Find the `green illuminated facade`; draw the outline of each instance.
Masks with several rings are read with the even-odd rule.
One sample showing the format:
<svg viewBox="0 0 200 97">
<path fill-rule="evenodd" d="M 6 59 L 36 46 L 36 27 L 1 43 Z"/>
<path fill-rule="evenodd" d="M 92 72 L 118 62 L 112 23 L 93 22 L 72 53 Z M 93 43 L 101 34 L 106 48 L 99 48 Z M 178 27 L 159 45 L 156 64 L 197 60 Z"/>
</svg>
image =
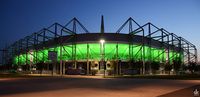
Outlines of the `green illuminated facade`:
<svg viewBox="0 0 200 97">
<path fill-rule="evenodd" d="M 106 32 L 104 28 L 104 20 L 102 15 L 100 31 L 96 32 L 90 32 L 78 19 L 74 18 L 64 25 L 64 26 L 58 23 L 55 23 L 21 39 L 15 42 L 11 45 L 7 47 L 3 51 L 3 57 L 2 63 L 9 66 L 5 68 L 11 69 L 10 68 L 20 71 L 26 71 L 29 73 L 61 74 L 59 75 L 67 74 L 71 75 L 78 74 L 93 75 L 97 74 L 118 75 L 149 74 L 169 74 L 171 71 L 174 75 L 179 71 L 183 70 L 184 64 L 197 63 L 197 51 L 196 46 L 191 43 L 182 37 L 170 32 L 163 28 L 160 28 L 149 22 L 143 25 L 140 25 L 131 17 L 124 22 L 115 32 Z"/>
<path fill-rule="evenodd" d="M 2 63 L 8 65 L 8 69 L 12 68 L 21 71 L 25 71 L 33 73 L 37 73 L 58 74 L 80 74 L 91 75 L 107 73 L 108 75 L 147 74 L 169 74 L 170 72 L 177 73 L 173 71 L 182 71 L 184 64 L 197 63 L 197 51 L 196 47 L 185 39 L 173 33 L 171 33 L 163 28 L 160 28 L 149 22 L 143 25 L 140 25 L 133 19 L 131 17 L 124 22 L 115 32 L 106 32 L 104 28 L 104 21 L 102 15 L 101 24 L 101 28 L 99 32 L 91 32 L 87 30 L 81 22 L 74 18 L 64 25 L 59 24 L 55 23 L 21 39 L 15 42 L 11 45 L 7 47 L 3 51 L 3 57 Z M 54 56 L 58 57 L 56 59 L 52 58 Z"/>
<path fill-rule="evenodd" d="M 166 63 L 169 60 L 170 65 L 173 61 L 180 60 L 182 60 L 183 56 L 182 54 L 175 51 L 170 50 L 168 55 L 168 53 L 166 49 L 159 49 L 151 47 L 131 44 L 119 43 L 105 43 L 102 49 L 100 43 L 86 43 L 84 44 L 64 45 L 61 50 L 60 46 L 52 48 L 48 48 L 40 50 L 35 50 L 27 52 L 28 53 L 18 55 L 13 58 L 13 63 L 16 65 L 34 64 L 39 63 L 49 63 L 52 61 L 48 60 L 48 51 L 56 51 L 57 53 L 57 59 L 58 63 L 61 60 L 66 61 L 70 61 L 74 60 L 79 61 L 88 61 L 86 60 L 93 61 L 99 61 L 103 58 L 105 61 L 114 60 L 118 60 L 127 61 L 131 60 L 140 61 L 144 59 L 146 61 L 153 61 Z M 100 51 L 103 50 L 103 52 Z"/>
</svg>

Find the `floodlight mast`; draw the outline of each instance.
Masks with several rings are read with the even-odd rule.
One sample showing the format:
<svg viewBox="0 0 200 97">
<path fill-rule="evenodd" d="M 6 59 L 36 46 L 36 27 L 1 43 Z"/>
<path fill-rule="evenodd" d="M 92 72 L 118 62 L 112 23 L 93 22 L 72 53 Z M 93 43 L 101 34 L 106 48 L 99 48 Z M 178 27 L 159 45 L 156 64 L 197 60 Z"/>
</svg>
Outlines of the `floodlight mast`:
<svg viewBox="0 0 200 97">
<path fill-rule="evenodd" d="M 101 19 L 101 30 L 100 28 L 101 32 L 102 33 L 106 32 L 104 30 L 104 18 L 102 14 Z"/>
<path fill-rule="evenodd" d="M 101 63 L 100 61 L 101 65 L 102 67 L 103 65 L 104 75 L 105 78 L 105 74 L 106 66 L 104 62 L 104 45 L 105 41 L 106 40 L 102 39 L 100 41 L 100 45 L 101 49 L 100 47 L 101 51 Z M 102 33 L 103 35 L 105 31 L 104 30 L 104 19 L 102 14 L 101 19 L 101 27 L 100 31 L 102 36 L 100 37 L 104 38 L 103 37 Z"/>
<path fill-rule="evenodd" d="M 102 39 L 98 42 L 100 42 L 100 46 L 101 60 L 100 64 L 101 63 L 100 65 L 103 66 L 104 74 L 104 78 L 105 76 L 105 71 L 106 69 L 104 61 L 104 45 L 105 41 L 106 40 Z"/>
</svg>

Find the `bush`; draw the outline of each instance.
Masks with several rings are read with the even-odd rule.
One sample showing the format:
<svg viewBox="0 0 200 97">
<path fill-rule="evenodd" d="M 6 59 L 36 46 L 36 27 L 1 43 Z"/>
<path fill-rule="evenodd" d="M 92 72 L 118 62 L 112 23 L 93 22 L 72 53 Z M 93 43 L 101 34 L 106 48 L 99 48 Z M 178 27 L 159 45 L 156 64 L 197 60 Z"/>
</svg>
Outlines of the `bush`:
<svg viewBox="0 0 200 97">
<path fill-rule="evenodd" d="M 152 70 L 159 70 L 160 66 L 160 63 L 155 61 L 153 61 L 152 63 L 151 61 L 151 66 Z"/>
<path fill-rule="evenodd" d="M 182 62 L 179 60 L 175 61 L 173 61 L 173 64 L 172 64 L 175 71 L 178 71 L 180 69 L 181 65 Z"/>
<path fill-rule="evenodd" d="M 195 71 L 197 66 L 196 63 L 192 62 L 190 62 L 187 68 L 188 68 L 191 73 L 195 73 L 193 72 Z"/>
<path fill-rule="evenodd" d="M 165 71 L 170 71 L 172 69 L 172 65 L 168 64 L 166 64 L 165 67 Z"/>
<path fill-rule="evenodd" d="M 139 69 L 143 67 L 143 65 L 142 61 L 132 61 L 132 65 L 133 63 L 132 68 L 135 69 Z"/>
</svg>

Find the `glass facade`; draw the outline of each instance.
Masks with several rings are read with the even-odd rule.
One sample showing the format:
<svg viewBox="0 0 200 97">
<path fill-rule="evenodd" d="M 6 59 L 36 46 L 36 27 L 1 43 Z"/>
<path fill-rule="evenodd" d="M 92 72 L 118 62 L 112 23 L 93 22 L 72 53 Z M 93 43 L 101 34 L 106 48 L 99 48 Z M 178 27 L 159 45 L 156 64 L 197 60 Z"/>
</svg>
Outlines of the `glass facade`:
<svg viewBox="0 0 200 97">
<path fill-rule="evenodd" d="M 42 62 L 50 62 L 50 60 L 48 60 L 48 51 L 56 51 L 57 53 L 57 61 L 60 61 L 62 57 L 62 60 L 81 60 L 86 61 L 87 59 L 92 60 L 100 60 L 102 57 L 103 55 L 104 60 L 134 60 L 138 61 L 143 59 L 143 57 L 145 61 L 150 61 L 165 62 L 169 59 L 169 61 L 171 64 L 173 60 L 179 60 L 183 58 L 183 55 L 180 53 L 170 50 L 169 53 L 169 58 L 168 57 L 168 53 L 166 49 L 159 49 L 146 46 L 137 45 L 133 44 L 115 43 L 105 43 L 103 47 L 101 47 L 100 43 L 84 43 L 86 44 L 82 44 L 66 45 L 61 48 L 60 46 L 52 48 L 43 49 L 35 51 L 34 49 L 26 54 L 22 54 L 18 55 L 13 58 L 13 63 L 16 65 L 21 65 L 30 64 L 30 63 L 34 64 Z M 103 48 L 103 54 L 101 51 Z M 62 50 L 62 54 L 60 51 Z"/>
</svg>

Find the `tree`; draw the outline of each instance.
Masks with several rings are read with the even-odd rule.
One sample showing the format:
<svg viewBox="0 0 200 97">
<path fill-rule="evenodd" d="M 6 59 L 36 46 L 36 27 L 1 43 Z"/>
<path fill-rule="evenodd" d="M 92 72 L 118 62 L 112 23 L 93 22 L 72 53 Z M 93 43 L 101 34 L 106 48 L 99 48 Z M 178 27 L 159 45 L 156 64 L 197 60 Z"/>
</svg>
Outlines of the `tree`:
<svg viewBox="0 0 200 97">
<path fill-rule="evenodd" d="M 169 72 L 168 73 L 169 75 L 172 68 L 172 65 L 168 64 L 166 64 L 165 67 L 165 71 Z"/>
<path fill-rule="evenodd" d="M 176 72 L 179 71 L 180 67 L 181 69 L 181 64 L 182 64 L 181 60 L 173 60 L 173 65 L 172 63 L 173 68 Z"/>
<path fill-rule="evenodd" d="M 145 71 L 149 72 L 150 74 L 151 70 L 151 63 L 152 62 L 149 61 L 145 62 Z"/>
<path fill-rule="evenodd" d="M 139 69 L 143 67 L 143 65 L 141 61 L 132 61 L 133 65 L 131 66 L 135 69 Z"/>
<path fill-rule="evenodd" d="M 188 66 L 189 71 L 193 74 L 194 73 L 197 66 L 196 67 L 196 63 L 192 62 L 190 62 Z"/>
<path fill-rule="evenodd" d="M 151 65 L 150 63 L 152 72 L 154 75 L 158 69 L 159 71 L 160 66 L 160 63 L 155 61 L 153 61 L 152 63 L 151 61 Z"/>
<path fill-rule="evenodd" d="M 151 63 L 151 67 L 153 71 L 158 70 L 159 70 L 160 66 L 160 63 L 155 61 L 154 61 L 152 62 Z"/>
</svg>

